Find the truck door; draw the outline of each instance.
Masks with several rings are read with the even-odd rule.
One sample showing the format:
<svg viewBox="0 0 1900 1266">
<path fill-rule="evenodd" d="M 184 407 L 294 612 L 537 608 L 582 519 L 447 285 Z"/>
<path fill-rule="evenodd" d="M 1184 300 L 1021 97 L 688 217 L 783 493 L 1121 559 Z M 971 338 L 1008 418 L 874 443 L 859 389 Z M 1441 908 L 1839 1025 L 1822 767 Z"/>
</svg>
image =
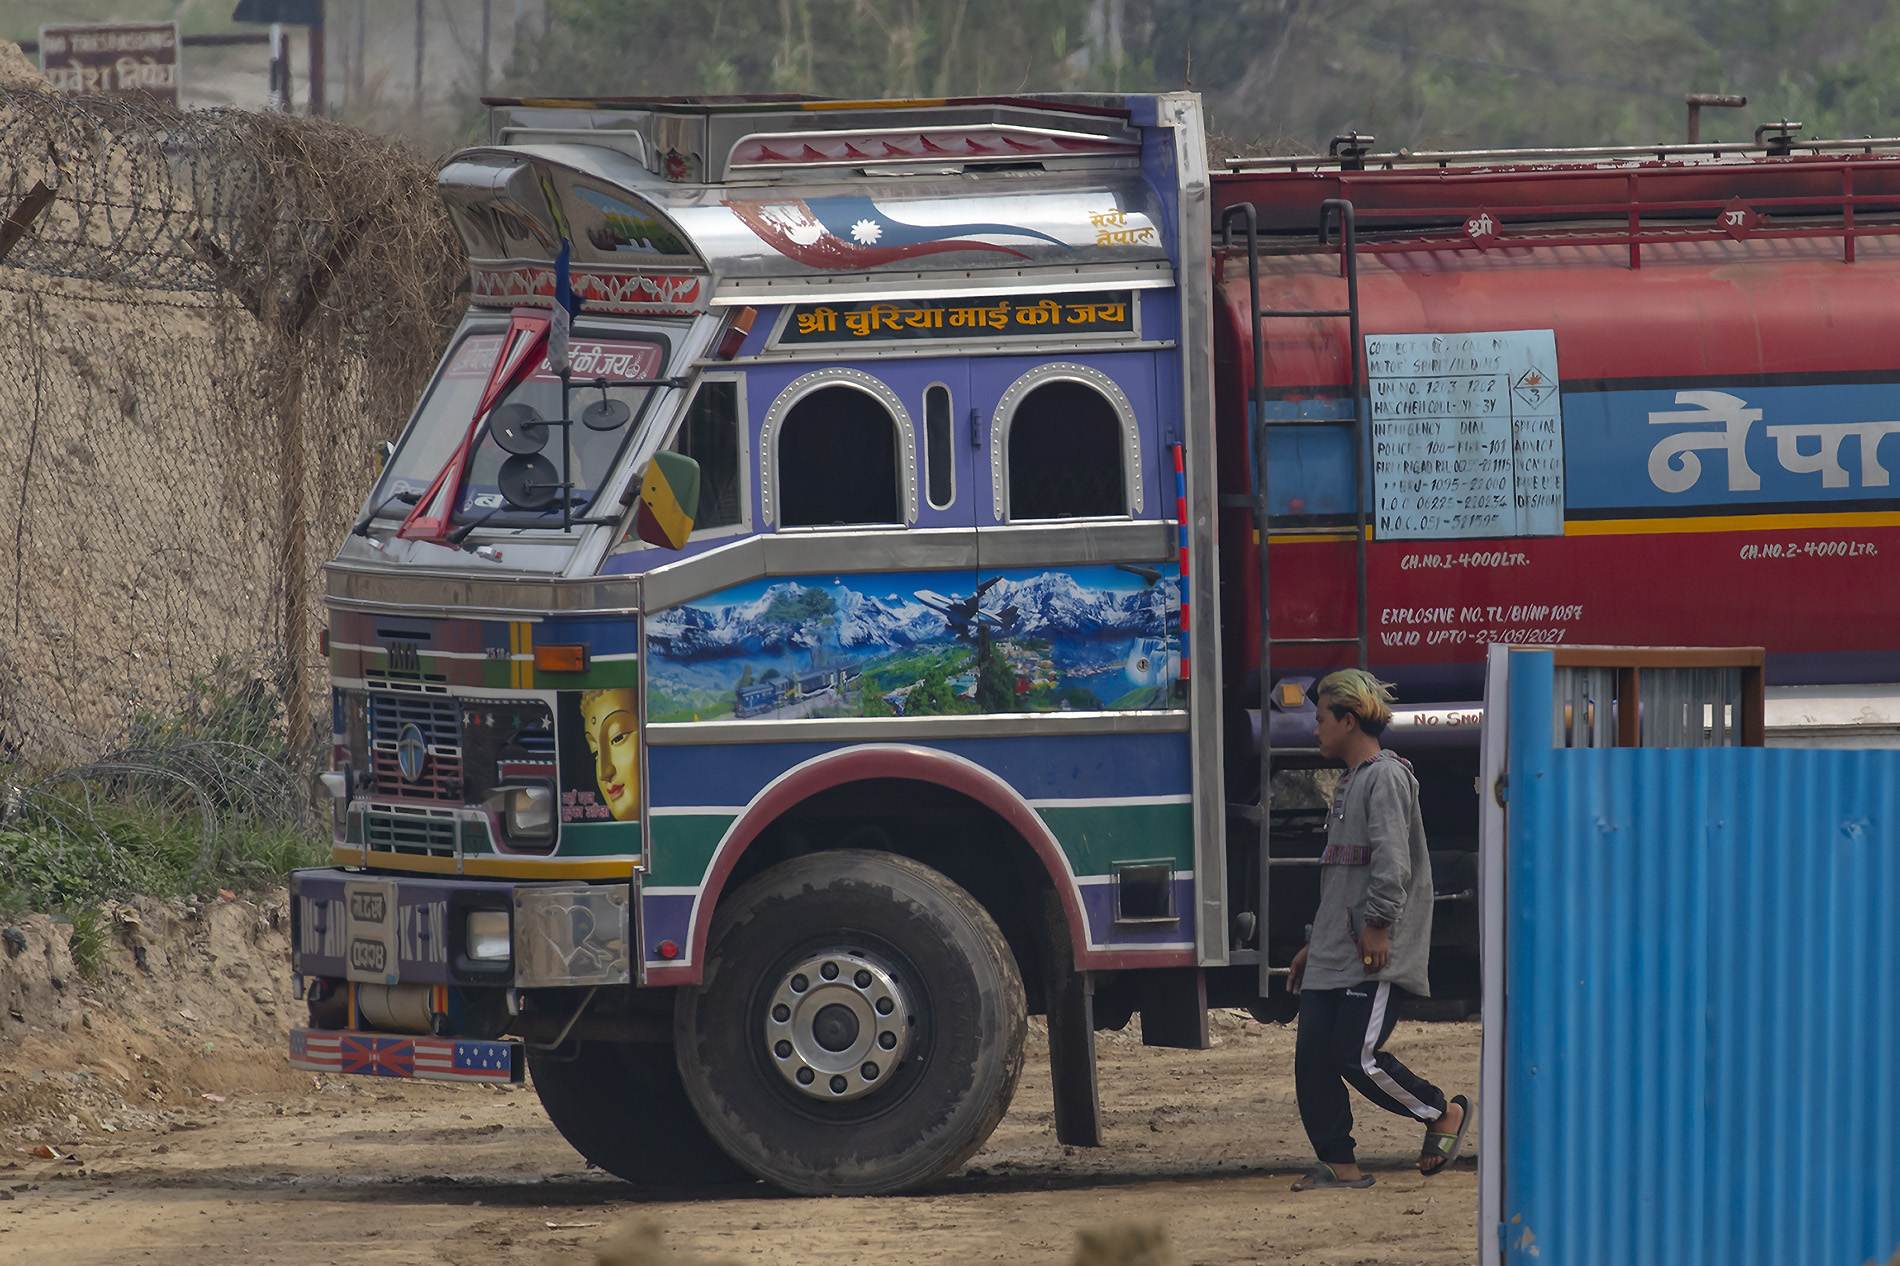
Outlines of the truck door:
<svg viewBox="0 0 1900 1266">
<path fill-rule="evenodd" d="M 1191 950 L 1195 869 L 1187 728 L 1152 716 L 1185 708 L 1181 684 L 1178 538 L 1169 524 L 1175 501 L 1172 463 L 1161 463 L 1167 428 L 1158 410 L 1157 357 L 1152 351 L 1057 350 L 1039 355 L 999 356 L 972 361 L 971 379 L 978 424 L 977 582 L 996 624 L 992 672 L 1014 696 L 1010 711 L 1067 715 L 1061 732 L 1091 752 L 1085 766 L 1115 771 L 1106 781 L 1052 768 L 1043 818 L 1069 855 L 1090 944 L 1117 951 L 1179 953 Z M 1148 713 L 1138 737 L 1107 714 Z"/>
<path fill-rule="evenodd" d="M 907 596 L 936 612 L 943 621 L 932 652 L 916 659 L 917 677 L 908 685 L 895 681 L 889 701 L 907 717 L 967 712 L 979 707 L 978 679 L 991 628 L 976 573 L 973 534 L 979 502 L 976 457 L 972 443 L 969 365 L 965 359 L 945 357 L 888 365 L 891 383 L 914 413 L 917 495 L 917 516 L 913 527 L 928 544 L 913 552 L 919 570 L 905 577 Z"/>
</svg>

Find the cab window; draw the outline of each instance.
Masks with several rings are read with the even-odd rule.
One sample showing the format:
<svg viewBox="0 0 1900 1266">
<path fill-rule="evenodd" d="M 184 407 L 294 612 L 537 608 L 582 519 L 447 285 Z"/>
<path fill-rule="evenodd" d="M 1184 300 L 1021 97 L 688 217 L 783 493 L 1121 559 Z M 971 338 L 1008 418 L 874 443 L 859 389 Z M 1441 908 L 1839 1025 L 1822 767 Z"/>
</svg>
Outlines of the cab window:
<svg viewBox="0 0 1900 1266">
<path fill-rule="evenodd" d="M 1012 520 L 1121 516 L 1130 513 L 1123 459 L 1125 444 L 1122 420 L 1112 403 L 1089 384 L 1058 380 L 1035 387 L 1018 404 L 1008 425 L 1008 517 Z"/>
<path fill-rule="evenodd" d="M 694 532 L 739 526 L 745 522 L 741 393 L 739 379 L 702 379 L 671 447 L 678 453 L 694 459 L 700 470 L 700 497 Z"/>
<path fill-rule="evenodd" d="M 897 421 L 880 400 L 852 386 L 824 386 L 799 399 L 787 413 L 777 439 L 777 486 L 781 524 L 786 527 L 903 523 L 898 464 L 899 441 Z"/>
</svg>

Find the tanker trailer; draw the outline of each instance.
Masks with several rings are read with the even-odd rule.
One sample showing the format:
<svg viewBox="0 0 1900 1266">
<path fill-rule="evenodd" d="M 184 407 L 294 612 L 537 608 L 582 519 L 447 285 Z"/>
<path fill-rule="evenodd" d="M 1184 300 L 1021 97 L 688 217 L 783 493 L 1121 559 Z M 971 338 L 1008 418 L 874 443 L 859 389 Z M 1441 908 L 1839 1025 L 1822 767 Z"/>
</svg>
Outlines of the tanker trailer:
<svg viewBox="0 0 1900 1266">
<path fill-rule="evenodd" d="M 1299 686 L 1331 668 L 1361 662 L 1397 685 L 1404 707 L 1387 740 L 1418 767 L 1440 898 L 1434 992 L 1475 993 L 1475 755 L 1486 644 L 1752 645 L 1766 648 L 1769 743 L 1893 743 L 1900 675 L 1893 569 L 1900 513 L 1887 464 L 1900 451 L 1900 361 L 1891 333 L 1900 281 L 1900 158 L 1866 142 L 1796 142 L 1784 135 L 1757 145 L 1449 154 L 1370 154 L 1370 138 L 1341 138 L 1330 157 L 1232 160 L 1214 176 L 1215 355 L 1220 475 L 1220 612 L 1230 801 L 1256 803 L 1265 733 L 1275 786 L 1276 852 L 1312 854 L 1315 797 L 1291 772 L 1311 765 L 1310 713 Z M 1265 923 L 1271 959 L 1290 957 L 1312 902 L 1310 869 L 1282 873 Z M 1230 888 L 1252 891 L 1259 860 L 1235 845 L 1230 823 Z M 1267 498 L 1269 549 L 1260 553 L 1255 496 Z"/>
</svg>

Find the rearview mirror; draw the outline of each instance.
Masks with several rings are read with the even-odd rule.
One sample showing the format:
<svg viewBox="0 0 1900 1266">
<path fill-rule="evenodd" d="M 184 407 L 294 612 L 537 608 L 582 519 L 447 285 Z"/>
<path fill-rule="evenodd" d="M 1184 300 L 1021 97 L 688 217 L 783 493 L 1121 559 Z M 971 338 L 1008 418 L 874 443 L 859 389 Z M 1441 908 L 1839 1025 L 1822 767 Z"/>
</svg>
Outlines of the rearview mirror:
<svg viewBox="0 0 1900 1266">
<path fill-rule="evenodd" d="M 693 528 L 700 491 L 700 468 L 694 459 L 669 451 L 656 452 L 646 468 L 634 517 L 634 533 L 646 543 L 678 550 L 685 545 Z"/>
</svg>

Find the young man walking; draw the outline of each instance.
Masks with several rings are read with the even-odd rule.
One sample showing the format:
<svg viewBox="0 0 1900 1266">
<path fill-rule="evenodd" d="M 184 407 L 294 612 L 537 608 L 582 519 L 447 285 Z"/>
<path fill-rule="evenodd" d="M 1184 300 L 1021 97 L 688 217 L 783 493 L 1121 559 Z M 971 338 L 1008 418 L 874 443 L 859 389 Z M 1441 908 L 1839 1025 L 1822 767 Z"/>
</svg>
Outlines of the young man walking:
<svg viewBox="0 0 1900 1266">
<path fill-rule="evenodd" d="M 1415 1119 L 1427 1127 L 1418 1168 L 1428 1176 L 1441 1171 L 1460 1153 L 1473 1113 L 1464 1095 L 1451 1098 L 1382 1049 L 1395 1024 L 1399 1003 L 1407 995 L 1428 996 L 1427 972 L 1435 892 L 1414 777 L 1409 763 L 1382 748 L 1379 737 L 1392 717 L 1389 686 L 1363 670 L 1350 668 L 1326 676 L 1315 687 L 1319 752 L 1347 768 L 1333 795 L 1321 863 L 1320 906 L 1306 944 L 1292 960 L 1289 989 L 1300 997 L 1295 1069 L 1298 1107 L 1319 1163 L 1293 1189 L 1372 1186 L 1356 1164 L 1348 1084 L 1385 1110 Z"/>
</svg>

